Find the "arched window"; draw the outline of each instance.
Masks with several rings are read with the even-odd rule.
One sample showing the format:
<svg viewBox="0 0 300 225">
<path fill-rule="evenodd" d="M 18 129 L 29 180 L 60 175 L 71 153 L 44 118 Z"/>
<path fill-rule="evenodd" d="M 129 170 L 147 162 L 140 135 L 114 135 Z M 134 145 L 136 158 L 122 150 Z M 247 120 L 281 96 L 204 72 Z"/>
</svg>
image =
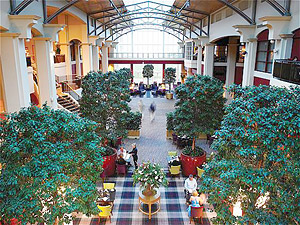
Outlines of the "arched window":
<svg viewBox="0 0 300 225">
<path fill-rule="evenodd" d="M 268 40 L 269 31 L 268 29 L 263 31 L 257 36 L 258 41 L 257 50 L 256 62 L 256 66 L 255 70 L 258 71 L 269 73 L 272 73 L 273 60 L 273 56 L 274 42 L 272 42 Z"/>
</svg>

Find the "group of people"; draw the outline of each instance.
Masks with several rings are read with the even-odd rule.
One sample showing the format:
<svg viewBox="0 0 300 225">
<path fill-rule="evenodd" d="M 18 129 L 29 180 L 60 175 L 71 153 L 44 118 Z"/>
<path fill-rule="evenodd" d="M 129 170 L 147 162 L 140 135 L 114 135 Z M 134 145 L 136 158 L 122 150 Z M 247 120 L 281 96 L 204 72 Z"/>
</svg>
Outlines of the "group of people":
<svg viewBox="0 0 300 225">
<path fill-rule="evenodd" d="M 122 146 L 118 151 L 118 157 L 116 163 L 120 165 L 127 165 L 129 168 L 131 165 L 131 157 L 133 158 L 134 166 L 135 164 L 135 169 L 139 168 L 137 163 L 138 157 L 137 153 L 138 151 L 135 143 L 133 143 L 132 146 L 132 150 L 129 152 L 127 152 Z"/>
<path fill-rule="evenodd" d="M 187 209 L 189 217 L 191 216 L 191 207 L 201 207 L 205 203 L 206 197 L 204 193 L 199 194 L 197 190 L 197 183 L 196 179 L 194 179 L 193 175 L 189 175 L 189 178 L 186 179 L 184 185 L 186 200 L 188 204 L 189 205 Z"/>
<path fill-rule="evenodd" d="M 155 117 L 156 105 L 154 101 L 150 104 L 149 108 L 150 118 L 150 122 L 152 123 Z M 143 113 L 144 107 L 143 101 L 140 99 L 138 103 L 138 104 L 139 111 L 142 115 L 143 118 Z"/>
</svg>

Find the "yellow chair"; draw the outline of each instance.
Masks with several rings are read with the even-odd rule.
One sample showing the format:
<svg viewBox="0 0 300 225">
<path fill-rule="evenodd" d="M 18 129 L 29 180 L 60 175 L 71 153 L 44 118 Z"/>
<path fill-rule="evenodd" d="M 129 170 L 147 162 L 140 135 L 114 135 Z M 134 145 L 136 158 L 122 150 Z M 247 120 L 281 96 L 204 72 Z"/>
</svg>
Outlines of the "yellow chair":
<svg viewBox="0 0 300 225">
<path fill-rule="evenodd" d="M 171 176 L 179 175 L 180 173 L 181 165 L 177 165 L 179 166 L 173 166 L 169 167 L 169 171 Z"/>
<path fill-rule="evenodd" d="M 197 175 L 200 179 L 201 177 L 204 172 L 204 170 L 198 167 L 197 168 Z"/>
<path fill-rule="evenodd" d="M 99 215 L 98 213 L 99 217 L 99 223 L 101 222 L 101 218 L 109 218 L 111 224 L 111 218 L 112 212 L 111 214 L 112 208 L 112 206 L 110 205 L 103 206 L 97 205 L 97 206 L 100 211 Z"/>
<path fill-rule="evenodd" d="M 173 156 L 177 156 L 177 152 L 175 151 L 169 151 L 168 154 L 168 156 L 173 157 Z"/>
<path fill-rule="evenodd" d="M 115 183 L 103 183 L 103 189 L 114 189 L 115 187 Z"/>
</svg>

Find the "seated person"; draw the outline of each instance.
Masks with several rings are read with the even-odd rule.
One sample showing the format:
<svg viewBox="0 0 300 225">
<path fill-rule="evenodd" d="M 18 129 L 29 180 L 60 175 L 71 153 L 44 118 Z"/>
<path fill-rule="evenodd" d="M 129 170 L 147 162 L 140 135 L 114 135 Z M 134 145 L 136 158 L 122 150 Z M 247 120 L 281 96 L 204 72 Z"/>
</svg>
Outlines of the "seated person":
<svg viewBox="0 0 300 225">
<path fill-rule="evenodd" d="M 168 163 L 169 167 L 173 166 L 177 166 L 181 165 L 180 161 L 178 157 L 178 156 L 173 159 L 171 159 Z"/>
<path fill-rule="evenodd" d="M 118 153 L 118 157 L 122 157 L 122 159 L 126 162 L 127 166 L 131 167 L 129 166 L 131 166 L 130 160 L 131 162 L 131 155 L 128 153 L 127 152 L 123 147 L 119 147 L 121 148 L 119 149 L 117 155 Z"/>
<path fill-rule="evenodd" d="M 126 150 L 122 147 L 121 146 L 117 153 L 118 156 L 122 155 L 123 159 L 126 153 Z"/>
<path fill-rule="evenodd" d="M 198 207 L 203 206 L 203 202 L 201 198 L 198 196 L 198 192 L 197 191 L 193 191 L 192 195 L 189 200 L 191 203 L 187 209 L 189 218 L 191 215 L 191 209 L 192 205 L 194 207 Z"/>
<path fill-rule="evenodd" d="M 124 159 L 122 155 L 121 155 L 117 158 L 116 163 L 119 165 L 126 165 L 126 161 Z"/>
<path fill-rule="evenodd" d="M 146 92 L 143 82 L 140 82 L 139 87 L 139 94 L 142 95 L 146 93 Z"/>
<path fill-rule="evenodd" d="M 188 202 L 190 198 L 192 193 L 195 191 L 196 191 L 197 187 L 197 183 L 195 179 L 194 180 L 192 173 L 191 175 L 190 173 L 189 178 L 186 179 L 184 185 L 185 191 L 184 189 L 185 193 L 185 194 L 187 202 Z"/>
</svg>

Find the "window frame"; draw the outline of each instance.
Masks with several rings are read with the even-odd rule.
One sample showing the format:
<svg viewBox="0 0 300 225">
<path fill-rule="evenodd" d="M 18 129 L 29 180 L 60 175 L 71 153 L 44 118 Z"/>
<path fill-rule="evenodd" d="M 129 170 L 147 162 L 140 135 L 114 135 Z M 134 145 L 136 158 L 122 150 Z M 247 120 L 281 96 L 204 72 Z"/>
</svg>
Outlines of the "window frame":
<svg viewBox="0 0 300 225">
<path fill-rule="evenodd" d="M 273 53 L 274 55 L 274 43 L 271 43 L 271 42 L 268 38 L 269 31 L 267 30 L 263 30 L 258 36 L 256 57 L 255 66 L 255 71 L 263 72 L 272 74 L 274 58 Z M 264 61 L 260 60 L 258 60 L 259 56 L 259 53 L 266 53 L 266 56 Z M 262 44 L 265 43 L 267 44 L 267 49 L 265 50 L 259 50 L 260 44 Z M 264 63 L 264 70 L 258 69 L 258 63 Z M 271 71 L 268 71 L 268 66 L 271 65 Z"/>
</svg>

